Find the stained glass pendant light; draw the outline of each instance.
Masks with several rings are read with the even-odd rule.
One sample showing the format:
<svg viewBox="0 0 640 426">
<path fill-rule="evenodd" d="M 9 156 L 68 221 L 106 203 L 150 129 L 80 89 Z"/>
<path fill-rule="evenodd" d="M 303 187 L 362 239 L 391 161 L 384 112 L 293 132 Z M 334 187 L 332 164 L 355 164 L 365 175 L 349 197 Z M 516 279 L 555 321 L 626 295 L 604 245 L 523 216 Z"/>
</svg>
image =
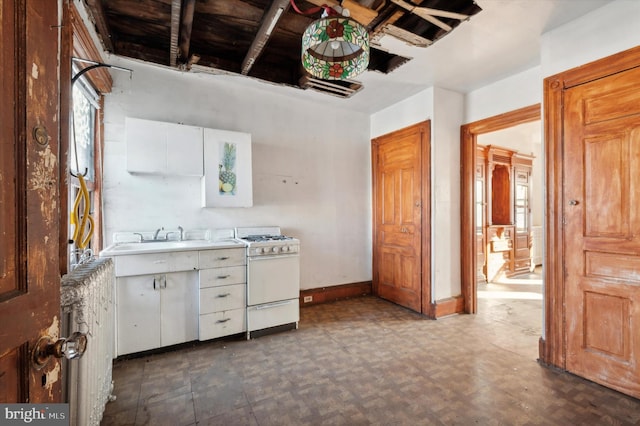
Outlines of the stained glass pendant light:
<svg viewBox="0 0 640 426">
<path fill-rule="evenodd" d="M 314 77 L 327 80 L 337 80 L 348 79 L 358 75 L 366 70 L 369 62 L 369 38 L 367 29 L 349 16 L 348 10 L 344 9 L 341 16 L 332 8 L 327 8 L 320 19 L 313 22 L 304 32 L 302 38 L 302 64 L 305 70 Z"/>
</svg>

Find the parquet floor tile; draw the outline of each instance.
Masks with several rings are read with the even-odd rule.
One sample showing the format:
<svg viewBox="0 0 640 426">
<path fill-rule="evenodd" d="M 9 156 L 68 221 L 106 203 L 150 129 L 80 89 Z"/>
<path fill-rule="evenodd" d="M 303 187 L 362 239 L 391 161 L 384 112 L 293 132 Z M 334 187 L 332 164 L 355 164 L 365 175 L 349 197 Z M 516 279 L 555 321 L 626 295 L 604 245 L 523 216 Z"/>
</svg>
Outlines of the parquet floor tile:
<svg viewBox="0 0 640 426">
<path fill-rule="evenodd" d="M 496 298 L 481 297 L 478 315 L 459 315 L 433 321 L 386 301 L 370 296 L 302 308 L 299 329 L 260 337 L 249 341 L 241 337 L 205 342 L 165 353 L 114 362 L 115 401 L 108 404 L 102 425 L 243 425 L 260 426 L 283 425 L 640 425 L 640 401 L 566 373 L 541 366 L 536 360 L 541 326 L 541 298 L 519 298 L 518 293 L 535 294 L 530 291 L 520 292 L 506 284 L 499 292 L 513 292 Z"/>
</svg>

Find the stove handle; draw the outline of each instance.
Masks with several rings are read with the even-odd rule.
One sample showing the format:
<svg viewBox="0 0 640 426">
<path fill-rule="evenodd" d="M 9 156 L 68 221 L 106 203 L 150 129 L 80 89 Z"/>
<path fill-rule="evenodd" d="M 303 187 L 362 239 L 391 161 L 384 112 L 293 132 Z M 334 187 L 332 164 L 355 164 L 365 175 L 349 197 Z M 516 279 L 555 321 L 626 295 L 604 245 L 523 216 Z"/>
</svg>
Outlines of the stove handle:
<svg viewBox="0 0 640 426">
<path fill-rule="evenodd" d="M 295 257 L 299 257 L 299 254 L 295 253 L 297 254 L 278 255 L 266 256 L 257 256 L 253 257 L 249 256 L 248 261 L 268 260 L 271 259 L 279 259 Z"/>
<path fill-rule="evenodd" d="M 268 309 L 286 305 L 296 302 L 293 300 L 287 300 L 285 301 L 277 302 L 273 303 L 269 303 L 256 306 L 256 310 Z"/>
</svg>

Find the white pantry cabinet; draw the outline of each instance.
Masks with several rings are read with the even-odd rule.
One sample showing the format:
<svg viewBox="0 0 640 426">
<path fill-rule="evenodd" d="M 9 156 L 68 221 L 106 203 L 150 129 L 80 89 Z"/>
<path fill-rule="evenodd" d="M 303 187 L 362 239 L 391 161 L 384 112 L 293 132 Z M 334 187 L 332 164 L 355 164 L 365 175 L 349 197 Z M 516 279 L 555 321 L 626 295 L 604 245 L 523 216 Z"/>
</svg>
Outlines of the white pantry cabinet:
<svg viewBox="0 0 640 426">
<path fill-rule="evenodd" d="M 125 124 L 127 155 L 127 171 L 134 173 L 141 173 L 166 175 L 203 176 L 203 128 L 194 126 L 148 120 L 126 117 Z"/>
</svg>

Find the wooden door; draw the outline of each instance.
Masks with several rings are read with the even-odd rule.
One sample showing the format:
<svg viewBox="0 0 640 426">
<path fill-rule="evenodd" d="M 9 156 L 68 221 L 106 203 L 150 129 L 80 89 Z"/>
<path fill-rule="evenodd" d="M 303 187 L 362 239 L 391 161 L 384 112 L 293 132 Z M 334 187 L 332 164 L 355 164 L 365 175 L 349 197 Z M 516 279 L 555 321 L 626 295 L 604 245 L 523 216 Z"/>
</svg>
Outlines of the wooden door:
<svg viewBox="0 0 640 426">
<path fill-rule="evenodd" d="M 563 194 L 564 205 L 565 279 L 566 369 L 578 375 L 636 397 L 640 397 L 640 209 L 640 99 L 640 67 L 570 88 L 565 91 L 564 142 L 565 146 L 563 164 L 565 175 Z"/>
<path fill-rule="evenodd" d="M 38 370 L 31 361 L 31 352 L 41 336 L 59 337 L 60 305 L 58 182 L 59 184 L 59 129 L 60 123 L 58 69 L 58 39 L 60 28 L 57 1 L 0 0 L 1 29 L 0 54 L 3 67 L 0 88 L 0 188 L 0 339 L 0 402 L 59 402 L 61 389 L 61 369 L 58 359 L 52 359 Z"/>
<path fill-rule="evenodd" d="M 377 138 L 373 140 L 374 210 L 374 238 L 373 287 L 376 295 L 418 312 L 427 313 L 429 308 L 429 300 L 424 297 L 430 293 L 427 288 L 428 278 L 429 252 L 423 249 L 425 228 L 423 224 L 425 208 L 428 204 L 424 187 L 429 185 L 428 161 L 429 145 L 429 127 L 427 122 Z"/>
</svg>

